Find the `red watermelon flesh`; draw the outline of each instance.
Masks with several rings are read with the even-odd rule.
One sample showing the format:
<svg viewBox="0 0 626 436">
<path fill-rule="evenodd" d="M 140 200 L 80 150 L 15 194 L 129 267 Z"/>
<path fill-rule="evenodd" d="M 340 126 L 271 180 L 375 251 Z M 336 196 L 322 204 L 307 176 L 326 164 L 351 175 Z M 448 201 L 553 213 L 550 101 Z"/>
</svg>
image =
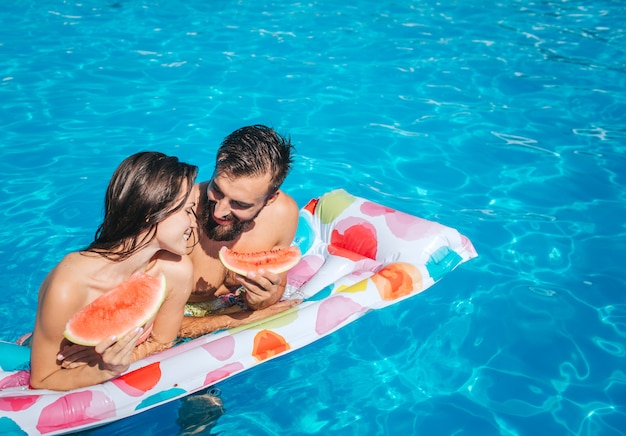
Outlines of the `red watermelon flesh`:
<svg viewBox="0 0 626 436">
<path fill-rule="evenodd" d="M 222 247 L 219 252 L 219 258 L 223 265 L 228 269 L 238 274 L 245 276 L 250 272 L 256 272 L 261 269 L 277 274 L 287 271 L 295 266 L 301 260 L 301 253 L 299 248 L 294 246 L 284 248 L 266 251 L 262 251 L 249 253 L 241 253 L 233 251 L 226 247 Z"/>
<path fill-rule="evenodd" d="M 67 322 L 64 336 L 73 343 L 89 346 L 94 346 L 110 336 L 122 337 L 131 330 L 136 327 L 142 326 L 155 315 L 165 298 L 166 292 L 166 280 L 163 273 L 156 277 L 141 273 L 132 276 L 126 281 L 97 298 L 78 312 Z"/>
</svg>

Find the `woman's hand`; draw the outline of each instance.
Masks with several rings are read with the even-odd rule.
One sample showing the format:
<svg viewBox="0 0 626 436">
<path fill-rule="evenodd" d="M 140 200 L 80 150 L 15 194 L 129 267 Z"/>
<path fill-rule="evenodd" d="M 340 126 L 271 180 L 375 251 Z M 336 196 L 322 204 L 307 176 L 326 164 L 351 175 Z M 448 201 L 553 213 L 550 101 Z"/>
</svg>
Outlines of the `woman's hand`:
<svg viewBox="0 0 626 436">
<path fill-rule="evenodd" d="M 132 360 L 133 351 L 137 343 L 143 332 L 143 328 L 137 327 L 120 339 L 113 337 L 108 338 L 93 347 L 74 344 L 64 347 L 62 351 L 57 355 L 57 359 L 60 363 L 62 368 L 67 369 L 77 368 L 84 365 L 97 366 L 102 370 L 110 373 L 114 376 L 120 375 L 128 369 Z"/>
</svg>

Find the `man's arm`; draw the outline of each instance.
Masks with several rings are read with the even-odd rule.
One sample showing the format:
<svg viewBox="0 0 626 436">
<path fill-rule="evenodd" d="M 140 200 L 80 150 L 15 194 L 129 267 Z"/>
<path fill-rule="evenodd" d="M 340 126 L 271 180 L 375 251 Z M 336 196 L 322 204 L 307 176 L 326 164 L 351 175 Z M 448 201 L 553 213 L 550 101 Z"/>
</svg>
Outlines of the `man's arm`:
<svg viewBox="0 0 626 436">
<path fill-rule="evenodd" d="M 300 303 L 300 300 L 290 300 L 277 303 L 264 309 L 252 311 L 247 310 L 227 314 L 213 315 L 209 315 L 200 317 L 186 316 L 183 319 L 182 326 L 179 333 L 179 337 L 192 338 L 198 337 L 211 332 L 236 327 L 260 320 L 284 311 Z"/>
</svg>

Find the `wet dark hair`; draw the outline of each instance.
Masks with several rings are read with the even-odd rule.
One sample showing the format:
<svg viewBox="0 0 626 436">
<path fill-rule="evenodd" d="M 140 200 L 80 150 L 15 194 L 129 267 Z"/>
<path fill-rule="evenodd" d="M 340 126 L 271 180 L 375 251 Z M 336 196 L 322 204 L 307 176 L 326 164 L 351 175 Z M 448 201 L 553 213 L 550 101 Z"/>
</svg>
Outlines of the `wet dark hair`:
<svg viewBox="0 0 626 436">
<path fill-rule="evenodd" d="M 125 159 L 114 172 L 106 191 L 104 220 L 97 230 L 93 241 L 84 251 L 94 252 L 113 260 L 123 260 L 131 255 L 154 239 L 158 224 L 185 206 L 199 169 L 195 166 L 181 162 L 175 157 L 156 152 L 139 152 Z M 185 181 L 187 191 L 184 199 L 180 201 L 180 193 Z M 147 230 L 145 235 L 140 235 Z"/>
<path fill-rule="evenodd" d="M 254 125 L 240 128 L 226 137 L 217 152 L 215 172 L 222 173 L 234 178 L 245 176 L 261 176 L 271 173 L 271 184 L 267 195 L 270 196 L 279 189 L 291 168 L 292 160 L 291 152 L 294 148 L 289 139 L 276 133 L 273 129 L 263 125 Z"/>
</svg>

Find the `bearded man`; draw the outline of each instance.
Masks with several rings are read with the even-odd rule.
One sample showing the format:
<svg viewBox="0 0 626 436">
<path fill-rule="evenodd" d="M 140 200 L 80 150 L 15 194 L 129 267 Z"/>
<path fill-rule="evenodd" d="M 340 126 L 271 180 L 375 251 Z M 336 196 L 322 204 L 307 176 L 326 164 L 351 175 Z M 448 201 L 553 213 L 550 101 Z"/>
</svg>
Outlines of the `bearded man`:
<svg viewBox="0 0 626 436">
<path fill-rule="evenodd" d="M 194 286 L 188 304 L 180 335 L 184 337 L 194 337 L 220 329 L 233 327 L 261 319 L 294 306 L 299 301 L 280 301 L 285 289 L 287 273 L 277 274 L 261 270 L 257 274 L 251 273 L 244 277 L 227 270 L 219 260 L 218 253 L 223 245 L 237 252 L 257 252 L 287 247 L 292 243 L 297 227 L 299 210 L 295 200 L 279 189 L 291 168 L 293 147 L 288 138 L 283 137 L 267 126 L 255 125 L 241 128 L 226 137 L 217 152 L 215 168 L 211 179 L 195 185 L 192 195 L 196 200 L 195 212 L 198 220 L 197 241 L 189 255 L 194 267 Z"/>
</svg>

